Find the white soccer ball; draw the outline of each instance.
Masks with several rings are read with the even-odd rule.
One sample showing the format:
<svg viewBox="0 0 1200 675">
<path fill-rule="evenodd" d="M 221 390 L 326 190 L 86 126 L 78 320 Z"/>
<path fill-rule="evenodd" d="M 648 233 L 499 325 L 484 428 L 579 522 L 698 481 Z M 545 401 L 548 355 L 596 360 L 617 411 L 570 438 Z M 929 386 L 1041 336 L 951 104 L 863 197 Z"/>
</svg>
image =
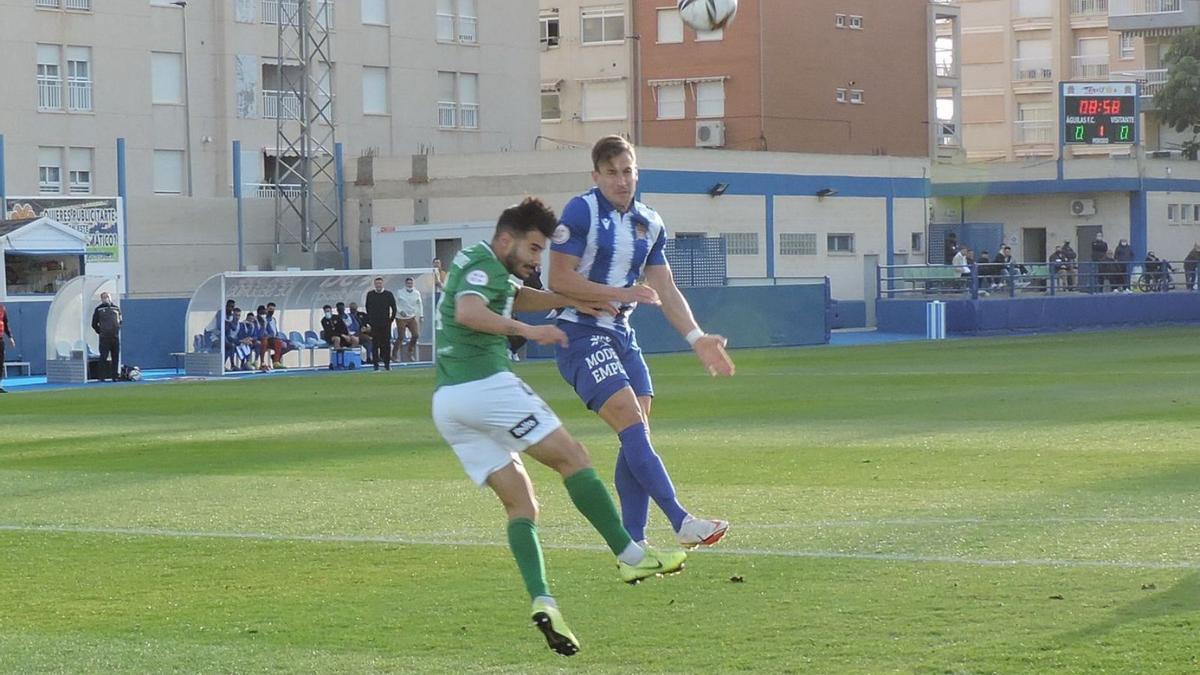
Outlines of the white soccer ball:
<svg viewBox="0 0 1200 675">
<path fill-rule="evenodd" d="M 738 6 L 737 0 L 679 0 L 678 9 L 683 22 L 698 31 L 704 32 L 717 30 L 722 28 L 733 19 L 736 14 Z"/>
<path fill-rule="evenodd" d="M 129 370 L 129 380 L 135 382 L 142 380 L 142 374 L 139 367 L 135 366 Z"/>
</svg>

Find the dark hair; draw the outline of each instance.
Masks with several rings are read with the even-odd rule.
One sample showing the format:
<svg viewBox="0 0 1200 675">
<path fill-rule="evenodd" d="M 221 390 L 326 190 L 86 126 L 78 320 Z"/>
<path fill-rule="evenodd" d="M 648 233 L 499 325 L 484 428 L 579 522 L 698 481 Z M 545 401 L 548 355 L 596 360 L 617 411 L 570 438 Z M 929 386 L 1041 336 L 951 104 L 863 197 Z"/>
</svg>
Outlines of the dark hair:
<svg viewBox="0 0 1200 675">
<path fill-rule="evenodd" d="M 495 235 L 506 232 L 522 237 L 532 231 L 537 230 L 547 237 L 552 237 L 557 225 L 556 212 L 539 199 L 534 197 L 527 197 L 520 204 L 508 207 L 501 213 L 496 226 Z"/>
<path fill-rule="evenodd" d="M 336 303 L 337 308 L 338 307 L 344 307 L 345 305 L 346 304 L 342 301 L 340 301 Z"/>
<path fill-rule="evenodd" d="M 266 306 L 264 305 L 259 305 L 256 310 L 259 313 L 265 313 L 266 311 Z"/>
<path fill-rule="evenodd" d="M 324 310 L 328 310 L 332 309 L 332 306 L 328 304 L 325 304 L 322 309 Z"/>
<path fill-rule="evenodd" d="M 415 277 L 409 276 L 405 278 L 405 282 L 411 281 L 415 281 L 414 278 Z"/>
<path fill-rule="evenodd" d="M 272 302 L 270 302 L 266 305 L 268 309 L 274 307 L 276 307 L 276 303 Z"/>
<path fill-rule="evenodd" d="M 594 145 L 591 153 L 594 170 L 599 171 L 601 163 L 607 162 L 627 151 L 636 162 L 636 153 L 631 143 L 623 137 L 618 135 L 608 135 L 598 140 Z"/>
<path fill-rule="evenodd" d="M 242 312 L 241 308 L 235 306 L 232 311 L 235 313 L 239 313 Z"/>
<path fill-rule="evenodd" d="M 380 276 L 378 276 L 374 278 L 373 281 L 381 281 L 384 279 Z"/>
<path fill-rule="evenodd" d="M 235 300 L 233 299 L 228 299 L 226 302 L 226 306 L 228 306 L 232 304 L 236 304 Z"/>
</svg>

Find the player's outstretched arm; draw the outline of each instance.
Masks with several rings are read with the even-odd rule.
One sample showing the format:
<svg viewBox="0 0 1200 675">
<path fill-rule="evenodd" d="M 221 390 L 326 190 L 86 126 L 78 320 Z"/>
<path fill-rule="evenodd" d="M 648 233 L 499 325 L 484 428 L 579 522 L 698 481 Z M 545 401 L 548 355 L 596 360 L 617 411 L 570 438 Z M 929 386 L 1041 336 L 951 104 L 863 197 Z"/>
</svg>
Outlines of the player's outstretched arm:
<svg viewBox="0 0 1200 675">
<path fill-rule="evenodd" d="M 645 276 L 648 284 L 657 291 L 662 301 L 662 307 L 664 314 L 673 327 L 687 340 L 709 373 L 714 376 L 732 376 L 736 369 L 725 349 L 726 339 L 716 334 L 706 334 L 698 325 L 687 301 L 675 283 L 669 265 L 663 265 L 648 265 L 645 269 Z"/>
<path fill-rule="evenodd" d="M 580 257 L 552 250 L 550 257 L 550 289 L 567 297 L 583 301 L 614 302 L 620 304 L 642 303 L 649 304 L 659 304 L 659 298 L 654 289 L 640 284 L 626 288 L 609 286 L 590 281 L 576 271 L 580 261 Z"/>
<path fill-rule="evenodd" d="M 577 300 L 555 292 L 525 287 L 518 290 L 514 305 L 514 310 L 522 312 L 538 312 L 569 307 L 573 307 L 578 311 L 595 317 L 606 316 L 615 316 L 616 311 L 610 304 L 600 301 L 585 301 Z"/>
<path fill-rule="evenodd" d="M 521 336 L 542 345 L 560 344 L 567 347 L 568 341 L 566 335 L 554 325 L 533 326 L 501 315 L 491 311 L 483 297 L 470 293 L 458 296 L 455 309 L 455 321 L 466 328 L 479 332 L 507 336 Z"/>
</svg>

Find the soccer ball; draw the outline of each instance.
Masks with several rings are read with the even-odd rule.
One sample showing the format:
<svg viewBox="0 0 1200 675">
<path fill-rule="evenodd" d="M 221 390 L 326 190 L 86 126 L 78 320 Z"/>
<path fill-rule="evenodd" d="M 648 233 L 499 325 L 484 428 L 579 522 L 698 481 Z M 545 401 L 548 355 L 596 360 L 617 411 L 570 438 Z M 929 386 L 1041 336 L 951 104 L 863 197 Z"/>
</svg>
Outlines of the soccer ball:
<svg viewBox="0 0 1200 675">
<path fill-rule="evenodd" d="M 722 28 L 733 19 L 737 11 L 738 5 L 737 0 L 678 0 L 678 10 L 684 23 L 696 30 L 701 32 L 714 31 Z"/>
</svg>

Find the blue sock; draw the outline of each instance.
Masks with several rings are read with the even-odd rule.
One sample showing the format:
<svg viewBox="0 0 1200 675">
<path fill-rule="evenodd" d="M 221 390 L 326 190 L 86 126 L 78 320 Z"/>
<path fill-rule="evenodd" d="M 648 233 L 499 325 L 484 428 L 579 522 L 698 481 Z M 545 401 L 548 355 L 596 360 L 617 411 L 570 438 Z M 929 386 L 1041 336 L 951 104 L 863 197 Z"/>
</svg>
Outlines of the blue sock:
<svg viewBox="0 0 1200 675">
<path fill-rule="evenodd" d="M 678 531 L 688 512 L 677 502 L 675 490 L 661 459 L 652 448 L 647 431 L 643 423 L 637 423 L 621 431 L 618 436 L 621 441 L 621 455 L 625 457 L 628 468 L 641 487 L 645 490 L 669 519 L 674 530 Z"/>
<path fill-rule="evenodd" d="M 647 524 L 650 498 L 648 493 L 637 480 L 629 466 L 626 457 L 626 453 L 623 448 L 618 455 L 614 480 L 615 487 L 619 497 L 622 515 L 622 523 L 632 539 L 636 542 L 645 540 L 645 528 Z"/>
</svg>

